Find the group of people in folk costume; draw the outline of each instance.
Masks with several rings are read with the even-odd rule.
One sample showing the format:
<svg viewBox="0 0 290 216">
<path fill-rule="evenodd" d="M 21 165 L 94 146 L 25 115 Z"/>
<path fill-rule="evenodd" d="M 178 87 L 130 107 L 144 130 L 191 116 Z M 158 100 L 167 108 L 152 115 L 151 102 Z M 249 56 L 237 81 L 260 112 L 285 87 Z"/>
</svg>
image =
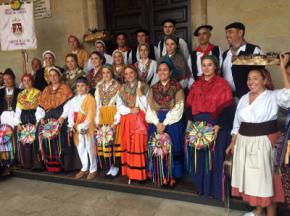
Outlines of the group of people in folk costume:
<svg viewBox="0 0 290 216">
<path fill-rule="evenodd" d="M 207 25 L 198 26 L 194 33 L 199 42 L 199 46 L 189 54 L 187 42 L 174 34 L 176 22 L 170 18 L 163 21 L 164 37 L 156 47 L 149 43 L 148 32 L 142 29 L 136 31 L 138 46 L 131 48 L 127 45 L 127 33 L 121 32 L 114 35 L 117 46 L 111 56 L 106 51 L 106 44 L 100 40 L 95 41 L 95 50 L 90 55 L 81 47 L 78 39 L 72 35 L 67 38 L 71 50 L 65 57 L 66 70 L 55 65 L 56 55 L 50 50 L 44 51 L 43 56 L 44 66 L 39 59 L 32 59 L 33 73 L 25 73 L 21 78 L 20 89 L 16 87 L 14 73 L 10 68 L 1 74 L 0 105 L 1 122 L 0 133 L 0 148 L 1 172 L 6 175 L 11 171 L 11 166 L 19 163 L 23 168 L 53 172 L 81 170 L 74 175 L 76 179 L 84 178 L 91 180 L 96 177 L 98 169 L 106 170 L 106 177 L 114 178 L 120 173 L 128 178 L 128 183 L 135 181 L 143 183 L 150 178 L 155 185 L 174 187 L 176 181 L 182 178 L 186 171 L 191 175 L 194 188 L 198 194 L 220 199 L 224 196 L 223 166 L 226 155 L 233 154 L 231 178 L 231 190 L 233 196 L 238 196 L 256 208 L 253 212 L 247 213 L 248 216 L 263 215 L 266 207 L 268 216 L 276 214 L 276 203 L 286 201 L 290 204 L 290 177 L 289 158 L 290 154 L 289 133 L 289 125 L 285 119 L 283 127 L 277 128 L 277 116 L 283 109 L 289 123 L 290 91 L 290 70 L 289 55 L 280 54 L 280 73 L 283 83 L 283 89 L 274 90 L 270 74 L 263 66 L 232 65 L 232 56 L 262 54 L 261 48 L 245 41 L 245 26 L 240 22 L 231 23 L 224 28 L 230 48 L 223 53 L 220 47 L 209 43 L 213 26 Z M 278 170 L 273 165 L 280 164 Z"/>
</svg>

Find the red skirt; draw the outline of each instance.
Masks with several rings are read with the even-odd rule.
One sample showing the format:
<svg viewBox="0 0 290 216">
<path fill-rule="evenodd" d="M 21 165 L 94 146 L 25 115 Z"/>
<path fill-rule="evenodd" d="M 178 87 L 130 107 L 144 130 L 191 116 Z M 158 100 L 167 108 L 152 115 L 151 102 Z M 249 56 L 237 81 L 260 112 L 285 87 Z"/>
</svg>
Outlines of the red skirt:
<svg viewBox="0 0 290 216">
<path fill-rule="evenodd" d="M 145 119 L 145 113 L 141 111 L 137 114 L 132 114 L 122 115 L 120 125 L 120 133 L 122 134 L 121 139 L 121 151 L 122 173 L 123 176 L 128 176 L 129 179 L 136 180 L 146 180 L 147 177 L 146 174 L 147 146 L 147 125 Z M 139 130 L 141 126 L 144 130 Z"/>
</svg>

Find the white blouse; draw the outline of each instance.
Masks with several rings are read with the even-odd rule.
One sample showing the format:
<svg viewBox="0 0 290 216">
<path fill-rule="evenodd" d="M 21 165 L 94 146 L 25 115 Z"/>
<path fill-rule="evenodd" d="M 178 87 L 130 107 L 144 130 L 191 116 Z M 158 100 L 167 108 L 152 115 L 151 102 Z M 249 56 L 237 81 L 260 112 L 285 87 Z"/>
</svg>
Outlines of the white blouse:
<svg viewBox="0 0 290 216">
<path fill-rule="evenodd" d="M 61 119 L 61 117 L 65 119 L 66 117 L 67 119 L 70 108 L 71 104 L 71 100 L 70 100 L 66 102 L 63 107 L 63 111 L 60 117 Z M 42 119 L 45 117 L 45 110 L 39 106 L 38 106 L 36 110 L 36 113 L 35 114 L 37 123 Z"/>
<path fill-rule="evenodd" d="M 126 115 L 130 113 L 131 109 L 125 105 L 120 96 L 120 94 L 118 94 L 116 102 L 117 104 L 117 109 L 119 114 L 122 115 Z M 142 110 L 146 113 L 147 109 L 147 97 L 148 96 L 144 95 L 140 97 L 138 96 L 136 96 L 136 107 L 140 108 Z M 141 83 L 142 82 L 138 81 L 138 88 L 140 88 Z"/>
<path fill-rule="evenodd" d="M 95 121 L 97 125 L 98 125 L 100 121 L 99 117 L 100 113 L 100 107 L 102 107 L 101 99 L 100 97 L 99 90 L 99 86 L 101 83 L 97 85 L 96 86 L 95 94 L 96 106 L 97 106 L 96 113 L 96 117 Z M 117 98 L 119 92 L 117 92 L 114 97 L 111 98 L 108 105 L 106 106 L 116 106 L 116 102 Z M 120 114 L 116 113 L 114 119 L 114 124 L 118 124 L 119 122 L 119 115 Z M 110 83 L 105 85 L 106 91 L 109 88 L 112 83 L 112 82 Z"/>
<path fill-rule="evenodd" d="M 238 134 L 239 129 L 242 122 L 253 123 L 260 123 L 277 119 L 278 107 L 281 106 L 286 108 L 290 107 L 290 89 L 283 88 L 285 89 L 281 89 L 272 91 L 270 90 L 266 90 L 262 93 L 249 105 L 249 93 L 245 94 L 240 100 L 238 104 L 234 120 L 233 128 L 231 134 Z"/>
<path fill-rule="evenodd" d="M 166 114 L 166 118 L 164 119 L 163 123 L 165 126 L 173 124 L 179 121 L 182 117 L 184 109 L 184 101 L 180 101 L 179 103 L 176 103 L 174 107 Z M 146 114 L 146 120 L 150 125 L 150 123 L 156 125 L 160 122 L 157 116 L 157 115 L 156 111 L 152 110 L 150 106 L 149 105 Z"/>
<path fill-rule="evenodd" d="M 159 78 L 156 72 L 157 68 L 157 62 L 155 60 L 151 60 L 150 67 L 149 67 L 147 76 L 146 81 L 149 82 L 152 78 L 151 86 L 155 84 L 159 81 Z M 146 69 L 146 64 L 145 64 L 140 61 L 137 62 L 138 67 L 141 72 Z M 148 60 L 149 62 L 149 59 Z"/>
</svg>

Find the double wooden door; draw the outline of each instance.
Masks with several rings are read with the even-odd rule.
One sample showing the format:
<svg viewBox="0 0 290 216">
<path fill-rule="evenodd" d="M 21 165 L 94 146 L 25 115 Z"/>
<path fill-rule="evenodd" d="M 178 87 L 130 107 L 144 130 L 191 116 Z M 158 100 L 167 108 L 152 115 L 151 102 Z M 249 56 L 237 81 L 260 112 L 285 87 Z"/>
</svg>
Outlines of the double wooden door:
<svg viewBox="0 0 290 216">
<path fill-rule="evenodd" d="M 113 34 L 120 31 L 127 32 L 130 45 L 132 46 L 136 45 L 135 31 L 140 28 L 146 28 L 150 33 L 150 43 L 156 44 L 161 38 L 163 34 L 163 30 L 162 21 L 167 18 L 171 18 L 177 21 L 176 29 L 176 33 L 178 36 L 183 38 L 191 44 L 191 24 L 190 20 L 191 15 L 190 4 L 191 0 L 104 0 L 106 19 L 106 25 L 108 30 Z"/>
</svg>

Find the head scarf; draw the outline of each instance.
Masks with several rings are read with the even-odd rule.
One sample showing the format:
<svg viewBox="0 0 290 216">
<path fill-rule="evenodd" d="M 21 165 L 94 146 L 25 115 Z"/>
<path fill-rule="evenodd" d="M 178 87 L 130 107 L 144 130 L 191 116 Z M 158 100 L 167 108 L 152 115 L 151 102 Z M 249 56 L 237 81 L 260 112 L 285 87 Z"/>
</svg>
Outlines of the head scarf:
<svg viewBox="0 0 290 216">
<path fill-rule="evenodd" d="M 56 60 L 56 56 L 55 53 L 50 50 L 47 50 L 43 52 L 42 57 L 44 60 L 44 56 L 47 54 L 49 54 L 53 56 L 54 60 Z"/>
<path fill-rule="evenodd" d="M 59 68 L 55 67 L 51 67 L 48 72 L 51 73 L 49 72 L 54 71 L 58 73 L 61 79 L 62 77 L 62 73 Z"/>
<path fill-rule="evenodd" d="M 205 55 L 204 57 L 203 55 L 201 62 L 202 62 L 206 59 L 211 60 L 215 65 L 218 70 L 219 66 L 219 62 L 217 58 L 213 55 Z"/>
<path fill-rule="evenodd" d="M 161 64 L 165 64 L 169 67 L 170 71 L 172 71 L 171 77 L 174 77 L 177 73 L 176 67 L 174 65 L 171 59 L 167 57 L 168 58 L 165 58 L 159 63 L 158 68 Z"/>
<path fill-rule="evenodd" d="M 96 40 L 95 42 L 95 46 L 99 43 L 103 45 L 104 48 L 106 48 L 106 43 L 105 45 L 104 41 L 100 40 Z"/>
<path fill-rule="evenodd" d="M 112 57 L 114 57 L 114 55 L 118 53 L 121 54 L 122 58 L 122 62 L 124 65 L 124 56 L 122 52 L 120 50 L 117 49 L 112 53 Z M 114 61 L 113 63 L 115 63 Z"/>
<path fill-rule="evenodd" d="M 67 39 L 69 43 L 70 38 L 74 38 L 77 42 L 78 43 L 78 47 L 80 47 L 80 43 L 79 39 L 75 36 L 73 35 L 69 35 L 68 39 Z"/>
</svg>

